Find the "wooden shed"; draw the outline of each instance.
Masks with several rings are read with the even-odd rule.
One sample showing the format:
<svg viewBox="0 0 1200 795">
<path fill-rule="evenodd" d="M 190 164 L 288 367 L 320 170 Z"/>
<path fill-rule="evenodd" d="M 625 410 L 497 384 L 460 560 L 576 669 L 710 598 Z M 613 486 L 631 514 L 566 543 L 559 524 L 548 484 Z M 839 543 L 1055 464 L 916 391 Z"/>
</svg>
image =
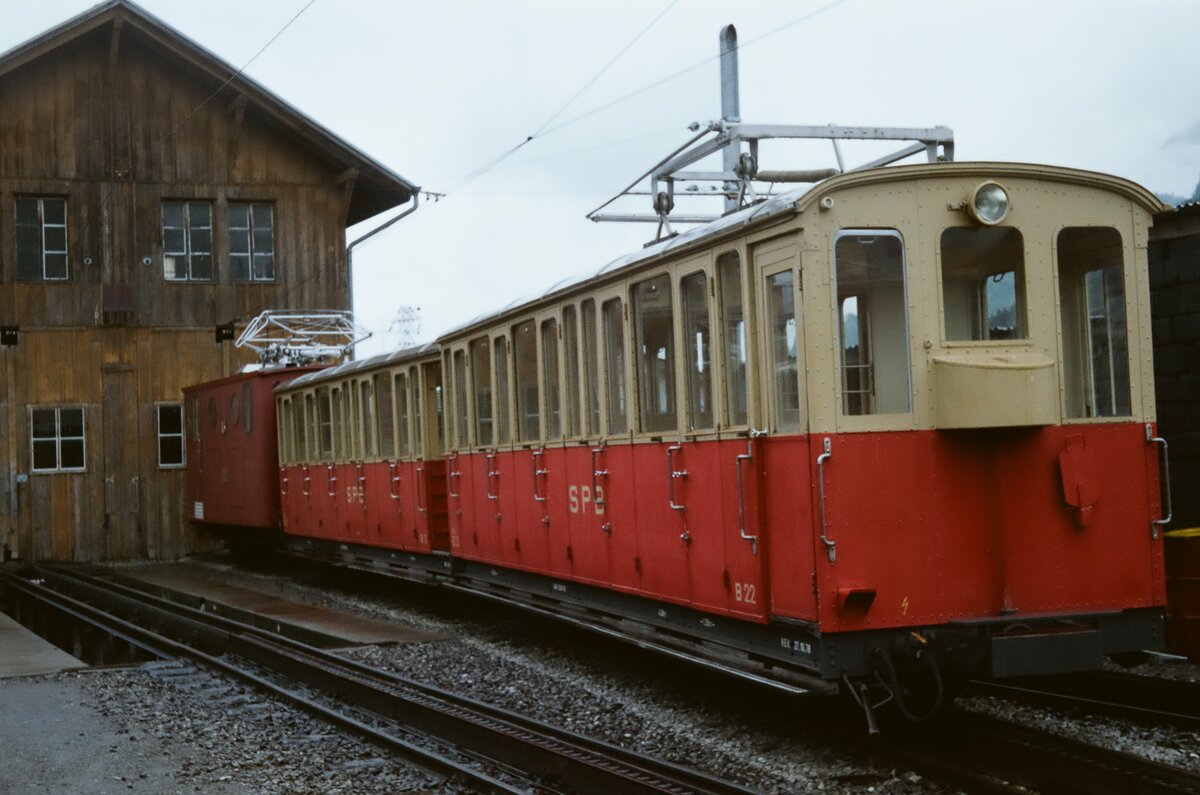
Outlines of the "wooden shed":
<svg viewBox="0 0 1200 795">
<path fill-rule="evenodd" d="M 190 529 L 184 504 L 182 387 L 234 373 L 251 358 L 215 333 L 218 327 L 246 321 L 265 309 L 345 309 L 351 305 L 346 227 L 415 199 L 417 187 L 339 139 L 197 44 L 130 2 L 111 0 L 0 56 L 0 511 L 0 538 L 6 558 L 77 560 L 171 558 L 208 548 L 213 542 Z"/>
</svg>

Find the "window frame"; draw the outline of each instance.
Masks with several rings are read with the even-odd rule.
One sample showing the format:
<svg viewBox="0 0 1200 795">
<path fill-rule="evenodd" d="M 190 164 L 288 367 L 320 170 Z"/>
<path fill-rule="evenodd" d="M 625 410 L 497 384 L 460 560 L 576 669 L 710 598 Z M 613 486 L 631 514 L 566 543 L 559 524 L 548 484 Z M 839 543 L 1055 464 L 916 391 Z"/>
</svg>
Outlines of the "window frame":
<svg viewBox="0 0 1200 795">
<path fill-rule="evenodd" d="M 208 284 L 218 281 L 215 251 L 214 201 L 206 199 L 164 199 L 160 206 L 160 228 L 162 235 L 162 263 L 164 281 L 173 284 L 185 284 L 191 282 Z M 182 257 L 186 268 L 186 276 L 167 276 L 166 271 L 167 257 Z M 183 227 L 168 227 L 166 213 L 167 205 L 178 205 L 182 207 Z M 167 229 L 180 229 L 185 250 L 178 252 L 168 250 L 167 237 Z M 193 257 L 208 256 L 210 275 L 206 277 L 194 276 Z M 209 242 L 207 252 L 194 250 L 193 234 L 199 230 L 208 230 Z M 208 226 L 197 226 L 192 223 L 192 211 L 194 206 L 205 206 L 208 211 Z"/>
<path fill-rule="evenodd" d="M 69 226 L 70 228 L 69 201 L 67 196 L 55 195 L 14 195 L 13 209 L 14 231 L 14 280 L 18 282 L 34 283 L 39 282 L 67 282 L 71 280 Z M 20 203 L 29 201 L 36 202 L 38 241 L 34 254 L 38 261 L 39 276 L 21 276 L 22 249 L 21 244 L 21 228 L 33 225 L 20 222 Z M 50 224 L 46 222 L 45 205 L 47 201 L 62 202 L 62 224 Z M 46 231 L 51 228 L 61 228 L 63 236 L 63 248 L 48 251 L 46 247 Z M 47 259 L 48 255 L 61 255 L 63 259 L 63 276 L 47 276 Z"/>
<path fill-rule="evenodd" d="M 239 200 L 228 202 L 226 210 L 227 225 L 226 232 L 230 282 L 243 284 L 256 283 L 272 283 L 278 281 L 275 212 L 275 202 L 266 200 Z M 256 250 L 255 232 L 269 231 L 271 244 L 269 252 Z M 235 226 L 233 216 L 234 208 L 246 207 L 247 226 Z M 270 274 L 266 276 L 257 276 L 256 261 L 260 258 L 270 259 Z M 255 208 L 265 208 L 269 225 L 264 229 L 256 226 Z M 235 234 L 240 236 L 244 233 L 247 247 L 245 252 L 234 252 Z M 234 260 L 242 257 L 246 258 L 245 275 L 240 275 Z"/>
<path fill-rule="evenodd" d="M 78 404 L 71 405 L 31 405 L 27 407 L 28 412 L 27 416 L 30 446 L 30 472 L 35 475 L 74 474 L 87 473 L 87 411 L 85 406 Z M 55 445 L 55 466 L 51 468 L 37 467 L 36 462 L 36 442 L 53 438 Z M 39 437 L 34 435 L 34 414 L 41 411 L 53 411 L 55 419 L 55 433 L 53 437 L 43 436 Z M 78 467 L 62 467 L 62 444 L 63 440 L 80 441 L 82 464 Z M 61 415 L 62 411 L 78 411 L 80 415 L 80 435 L 65 437 L 62 433 L 62 424 Z"/>
<path fill-rule="evenodd" d="M 156 439 L 157 465 L 159 469 L 168 470 L 186 469 L 186 425 L 185 408 L 182 402 L 163 401 L 155 403 Z M 164 464 L 162 452 L 163 438 L 173 438 L 178 437 L 180 454 L 178 462 Z M 179 413 L 179 433 L 164 434 L 162 427 L 162 410 L 176 408 Z"/>
</svg>

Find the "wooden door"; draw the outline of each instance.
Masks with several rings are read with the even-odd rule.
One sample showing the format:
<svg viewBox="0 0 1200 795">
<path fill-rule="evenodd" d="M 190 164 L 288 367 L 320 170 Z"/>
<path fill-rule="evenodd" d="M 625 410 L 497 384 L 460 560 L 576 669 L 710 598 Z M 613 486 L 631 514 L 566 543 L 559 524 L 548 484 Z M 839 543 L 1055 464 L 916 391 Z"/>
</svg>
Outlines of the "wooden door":
<svg viewBox="0 0 1200 795">
<path fill-rule="evenodd" d="M 140 444 L 134 371 L 129 365 L 106 366 L 103 371 L 102 439 L 103 449 L 102 463 L 104 479 L 103 559 L 119 559 L 145 555 L 139 517 L 139 480 L 138 453 Z"/>
</svg>

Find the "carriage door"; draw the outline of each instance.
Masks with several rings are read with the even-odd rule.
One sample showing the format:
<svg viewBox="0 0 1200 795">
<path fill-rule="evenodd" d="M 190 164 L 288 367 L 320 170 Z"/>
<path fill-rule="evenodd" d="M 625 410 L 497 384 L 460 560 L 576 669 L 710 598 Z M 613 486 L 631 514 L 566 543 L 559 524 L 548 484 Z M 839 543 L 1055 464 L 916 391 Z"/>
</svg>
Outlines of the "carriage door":
<svg viewBox="0 0 1200 795">
<path fill-rule="evenodd" d="M 757 360 L 761 365 L 761 415 L 757 424 L 767 432 L 754 446 L 753 473 L 768 473 L 758 482 L 750 475 L 743 485 L 748 497 L 757 489 L 758 499 L 746 499 L 749 504 L 757 503 L 763 552 L 766 556 L 772 613 L 796 618 L 815 619 L 816 605 L 809 575 L 813 570 L 814 549 L 809 517 L 813 516 L 812 457 L 809 442 L 803 306 L 803 272 L 799 266 L 797 239 L 790 237 L 764 243 L 754 249 L 753 258 L 757 284 L 758 332 Z"/>
</svg>

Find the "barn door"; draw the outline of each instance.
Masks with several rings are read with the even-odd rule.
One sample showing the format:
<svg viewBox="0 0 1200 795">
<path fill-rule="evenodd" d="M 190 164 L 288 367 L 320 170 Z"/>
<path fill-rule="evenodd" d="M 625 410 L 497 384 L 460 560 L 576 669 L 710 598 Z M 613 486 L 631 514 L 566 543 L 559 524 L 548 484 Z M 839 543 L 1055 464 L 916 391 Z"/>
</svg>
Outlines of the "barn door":
<svg viewBox="0 0 1200 795">
<path fill-rule="evenodd" d="M 135 374 L 131 366 L 115 365 L 103 370 L 102 442 L 103 446 L 102 464 L 104 479 L 103 555 L 105 559 L 133 557 L 140 554 L 138 453 L 139 443 Z"/>
</svg>

